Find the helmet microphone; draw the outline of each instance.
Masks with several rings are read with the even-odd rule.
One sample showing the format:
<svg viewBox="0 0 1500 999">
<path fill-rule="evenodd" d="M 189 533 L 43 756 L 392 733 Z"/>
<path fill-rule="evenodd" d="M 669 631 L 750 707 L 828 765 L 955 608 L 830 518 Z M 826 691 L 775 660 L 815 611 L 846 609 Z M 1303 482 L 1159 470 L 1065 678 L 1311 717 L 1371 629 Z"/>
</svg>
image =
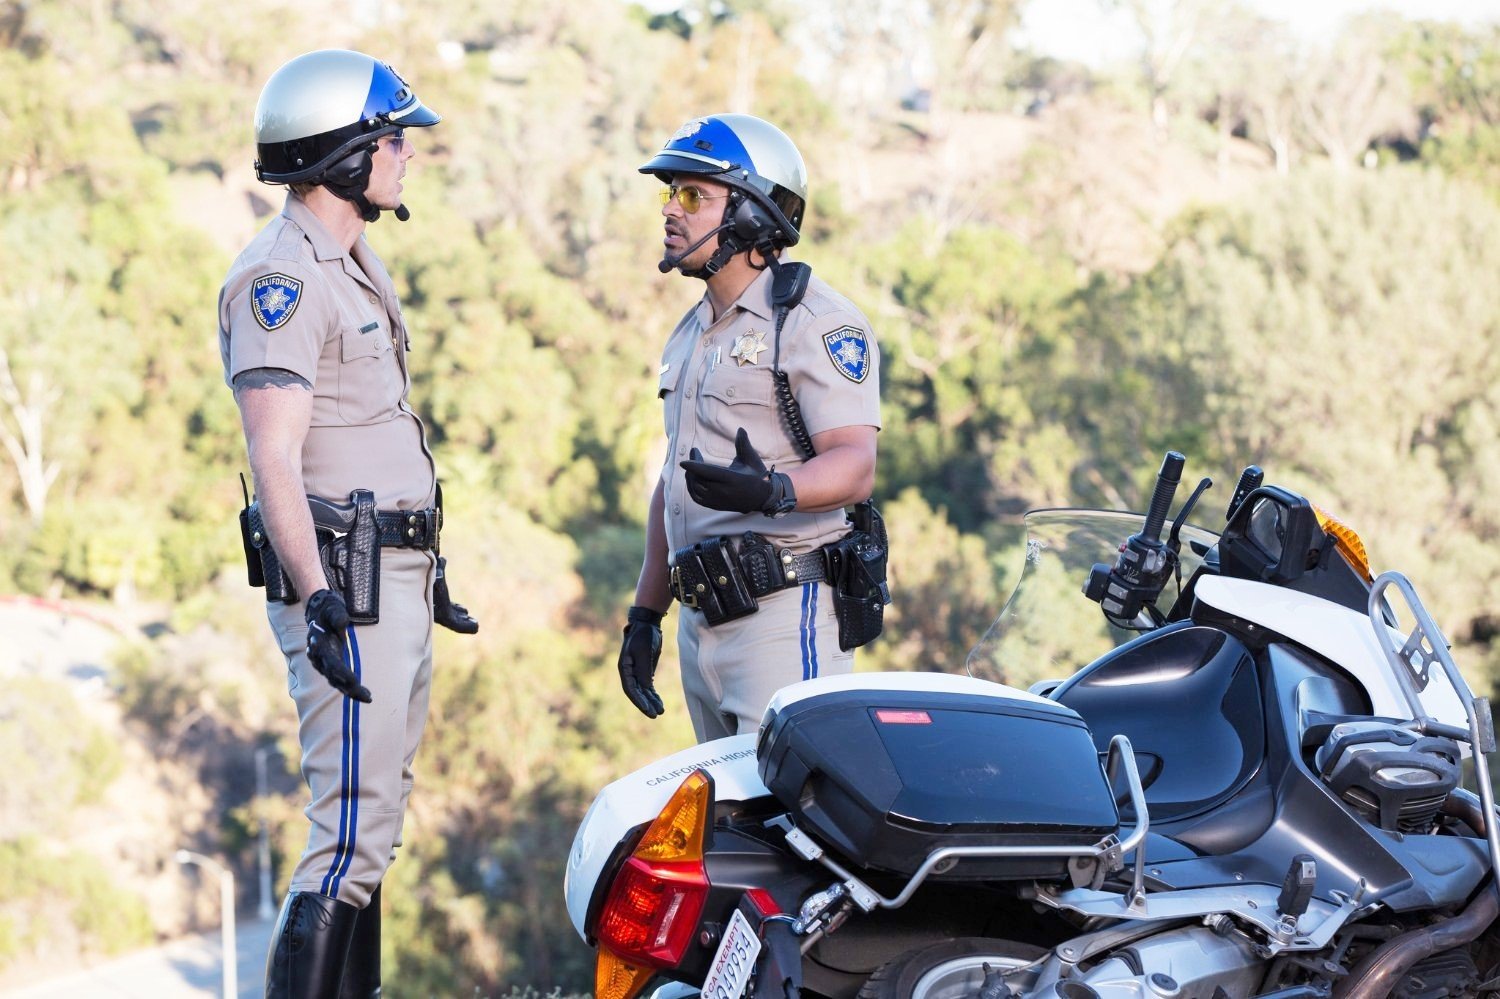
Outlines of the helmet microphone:
<svg viewBox="0 0 1500 999">
<path fill-rule="evenodd" d="M 371 203 L 366 196 L 366 189 L 373 166 L 372 155 L 376 147 L 373 142 L 353 152 L 331 166 L 315 179 L 335 195 L 354 204 L 366 222 L 376 222 L 382 210 Z M 398 220 L 404 222 L 410 218 L 410 212 L 403 203 L 392 210 Z"/>
<path fill-rule="evenodd" d="M 684 259 L 690 255 L 711 238 L 725 230 L 734 226 L 734 221 L 729 221 L 722 224 L 711 230 L 686 248 L 679 254 L 665 254 L 658 267 L 660 273 L 666 274 L 681 264 Z"/>
</svg>

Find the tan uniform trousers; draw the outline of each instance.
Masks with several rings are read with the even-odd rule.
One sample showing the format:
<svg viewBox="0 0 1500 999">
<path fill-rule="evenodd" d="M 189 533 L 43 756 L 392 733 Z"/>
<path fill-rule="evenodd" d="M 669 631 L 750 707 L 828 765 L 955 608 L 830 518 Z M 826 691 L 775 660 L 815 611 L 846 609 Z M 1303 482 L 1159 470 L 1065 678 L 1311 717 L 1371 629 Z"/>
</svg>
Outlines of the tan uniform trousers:
<svg viewBox="0 0 1500 999">
<path fill-rule="evenodd" d="M 769 699 L 778 689 L 801 680 L 852 672 L 854 651 L 840 650 L 831 586 L 815 581 L 761 597 L 757 613 L 710 627 L 701 611 L 679 606 L 679 653 L 684 695 L 698 742 L 757 731 Z"/>
<path fill-rule="evenodd" d="M 298 712 L 302 773 L 311 793 L 309 841 L 291 877 L 290 891 L 316 893 L 363 908 L 380 882 L 400 843 L 404 812 L 413 782 L 412 766 L 427 717 L 432 663 L 432 622 L 431 591 L 435 558 L 426 552 L 388 547 L 381 551 L 379 623 L 350 627 L 352 668 L 373 699 L 365 705 L 336 691 L 306 658 L 305 604 L 268 604 L 268 615 L 288 665 L 288 684 Z"/>
</svg>

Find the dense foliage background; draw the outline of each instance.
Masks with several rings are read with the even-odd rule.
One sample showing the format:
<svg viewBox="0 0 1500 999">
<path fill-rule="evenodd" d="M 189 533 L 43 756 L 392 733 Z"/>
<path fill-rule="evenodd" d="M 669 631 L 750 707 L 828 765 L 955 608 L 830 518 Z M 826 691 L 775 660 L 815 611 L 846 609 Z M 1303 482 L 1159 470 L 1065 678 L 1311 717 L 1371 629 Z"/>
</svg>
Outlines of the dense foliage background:
<svg viewBox="0 0 1500 999">
<path fill-rule="evenodd" d="M 439 668 L 404 850 L 388 890 L 387 977 L 403 996 L 490 993 L 518 985 L 588 989 L 592 962 L 561 910 L 561 868 L 576 822 L 601 784 L 692 739 L 682 711 L 650 724 L 619 696 L 612 658 L 639 562 L 645 505 L 662 454 L 652 377 L 665 334 L 699 288 L 652 267 L 660 245 L 655 183 L 634 170 L 684 119 L 718 109 L 747 110 L 779 122 L 805 153 L 814 192 L 803 257 L 866 310 L 882 343 L 885 420 L 877 491 L 891 526 L 897 605 L 864 668 L 956 669 L 1013 582 L 1021 511 L 1046 504 L 1136 508 L 1165 447 L 1183 449 L 1223 503 L 1238 468 L 1252 460 L 1361 530 L 1377 566 L 1411 574 L 1484 689 L 1500 653 L 1500 30 L 1370 16 L 1315 44 L 1223 1 L 1119 0 L 1145 38 L 1140 64 L 1105 71 L 1055 62 L 1015 44 L 1021 0 L 695 0 L 650 11 L 616 0 L 263 3 L 247 14 L 197 0 L 35 0 L 0 4 L 0 592 L 91 608 L 129 633 L 103 702 L 78 703 L 63 680 L 0 673 L 0 976 L 140 944 L 207 913 L 168 858 L 184 843 L 228 859 L 252 886 L 256 823 L 272 823 L 282 872 L 303 836 L 290 707 L 257 594 L 244 587 L 235 522 L 244 447 L 215 346 L 215 293 L 233 254 L 280 205 L 280 192 L 254 184 L 249 124 L 261 82 L 287 58 L 313 47 L 355 47 L 388 57 L 446 121 L 421 135 L 408 183 L 411 222 L 381 221 L 369 234 L 396 279 L 414 337 L 414 391 L 446 483 L 451 586 L 484 624 L 475 641 L 439 635 Z M 254 752 L 271 748 L 272 795 L 253 798 Z M 662 687 L 678 706 L 670 643 Z"/>
</svg>

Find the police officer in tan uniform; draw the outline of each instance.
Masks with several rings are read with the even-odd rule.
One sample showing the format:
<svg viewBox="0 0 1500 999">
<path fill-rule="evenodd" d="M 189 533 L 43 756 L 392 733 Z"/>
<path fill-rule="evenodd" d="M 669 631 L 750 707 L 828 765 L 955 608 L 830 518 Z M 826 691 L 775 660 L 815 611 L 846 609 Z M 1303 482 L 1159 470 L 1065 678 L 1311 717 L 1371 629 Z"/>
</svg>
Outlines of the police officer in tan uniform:
<svg viewBox="0 0 1500 999">
<path fill-rule="evenodd" d="M 653 684 L 663 616 L 674 597 L 683 603 L 678 630 L 684 692 L 699 741 L 755 730 L 773 692 L 790 682 L 852 670 L 853 650 L 841 647 L 822 550 L 851 531 L 844 507 L 869 498 L 873 486 L 879 413 L 879 354 L 868 322 L 856 307 L 781 251 L 797 242 L 806 200 L 805 166 L 794 144 L 775 126 L 747 114 L 719 114 L 688 121 L 641 170 L 663 181 L 664 257 L 658 269 L 704 280 L 707 293 L 680 321 L 667 342 L 658 376 L 669 452 L 649 510 L 645 556 L 619 659 L 622 688 L 648 718 L 664 710 Z M 802 442 L 776 384 L 781 371 L 805 429 Z"/>
<path fill-rule="evenodd" d="M 288 687 L 298 712 L 303 774 L 311 793 L 309 841 L 294 871 L 268 957 L 266 996 L 290 997 L 379 995 L 379 884 L 397 846 L 428 704 L 433 621 L 470 633 L 478 624 L 447 598 L 437 551 L 440 520 L 434 466 L 421 422 L 407 403 L 409 338 L 390 277 L 364 238 L 365 226 L 390 210 L 403 220 L 402 179 L 415 150 L 411 131 L 440 121 L 388 65 L 361 53 L 326 49 L 300 56 L 279 69 L 265 85 L 256 113 L 259 179 L 293 186 L 283 209 L 236 259 L 220 294 L 218 328 L 225 373 L 240 408 L 257 496 L 247 550 L 258 548 L 268 583 L 268 617 L 288 666 Z"/>
</svg>

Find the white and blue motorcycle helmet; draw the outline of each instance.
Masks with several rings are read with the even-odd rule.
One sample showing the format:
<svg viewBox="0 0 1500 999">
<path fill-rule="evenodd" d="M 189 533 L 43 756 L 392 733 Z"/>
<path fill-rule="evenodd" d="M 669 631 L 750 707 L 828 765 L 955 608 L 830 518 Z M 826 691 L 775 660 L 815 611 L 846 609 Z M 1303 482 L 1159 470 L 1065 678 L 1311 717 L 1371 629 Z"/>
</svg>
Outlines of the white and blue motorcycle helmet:
<svg viewBox="0 0 1500 999">
<path fill-rule="evenodd" d="M 331 49 L 306 53 L 287 62 L 274 73 L 264 87 L 255 111 L 256 177 L 267 184 L 322 183 L 332 167 L 345 166 L 341 180 L 347 182 L 350 165 L 343 162 L 370 148 L 382 136 L 401 129 L 436 125 L 442 118 L 423 104 L 412 89 L 390 65 L 360 52 Z"/>
<path fill-rule="evenodd" d="M 748 114 L 722 113 L 692 119 L 676 131 L 657 154 L 639 168 L 640 173 L 653 174 L 667 184 L 675 176 L 700 174 L 740 192 L 768 214 L 774 229 L 769 240 L 779 247 L 797 244 L 807 200 L 807 178 L 805 165 L 798 149 L 780 129 L 762 119 Z"/>
</svg>

